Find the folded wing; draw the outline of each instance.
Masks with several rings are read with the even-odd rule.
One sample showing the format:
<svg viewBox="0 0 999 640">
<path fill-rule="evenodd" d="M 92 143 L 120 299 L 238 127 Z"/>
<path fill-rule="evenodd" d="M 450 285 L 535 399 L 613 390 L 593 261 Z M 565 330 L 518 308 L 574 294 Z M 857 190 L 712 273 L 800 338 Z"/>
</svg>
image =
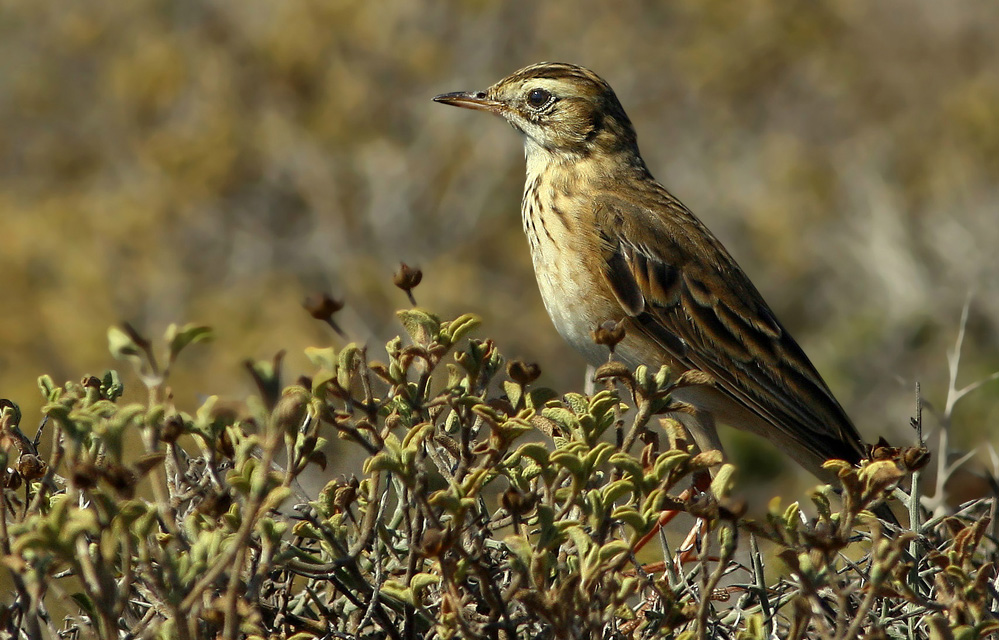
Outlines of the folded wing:
<svg viewBox="0 0 999 640">
<path fill-rule="evenodd" d="M 719 390 L 766 422 L 778 432 L 821 458 L 841 458 L 857 463 L 864 455 L 861 437 L 803 351 L 774 316 L 758 291 L 724 248 L 696 217 L 664 190 L 646 194 L 655 201 L 648 203 L 627 201 L 611 195 L 596 200 L 596 218 L 602 233 L 605 277 L 618 302 L 644 334 L 662 346 L 681 364 L 711 374 Z"/>
</svg>

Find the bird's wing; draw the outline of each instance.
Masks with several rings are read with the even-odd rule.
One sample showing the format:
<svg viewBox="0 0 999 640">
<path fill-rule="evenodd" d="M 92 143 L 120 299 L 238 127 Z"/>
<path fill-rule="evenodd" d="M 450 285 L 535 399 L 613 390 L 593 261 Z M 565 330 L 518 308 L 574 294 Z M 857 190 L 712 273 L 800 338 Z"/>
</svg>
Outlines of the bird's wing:
<svg viewBox="0 0 999 640">
<path fill-rule="evenodd" d="M 661 189 L 652 203 L 628 201 L 609 194 L 596 200 L 596 221 L 603 238 L 604 274 L 619 303 L 643 333 L 666 349 L 679 362 L 712 375 L 718 389 L 773 427 L 777 432 L 815 453 L 821 459 L 834 457 L 856 462 L 864 456 L 862 442 L 858 432 L 802 350 L 775 317 L 757 290 L 717 239 L 676 199 Z"/>
</svg>

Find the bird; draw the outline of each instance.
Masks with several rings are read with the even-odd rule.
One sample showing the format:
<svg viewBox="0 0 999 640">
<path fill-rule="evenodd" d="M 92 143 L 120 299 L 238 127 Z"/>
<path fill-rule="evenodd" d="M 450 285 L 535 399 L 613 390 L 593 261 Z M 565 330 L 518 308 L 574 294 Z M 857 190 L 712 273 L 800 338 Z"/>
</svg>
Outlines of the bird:
<svg viewBox="0 0 999 640">
<path fill-rule="evenodd" d="M 667 365 L 675 374 L 693 369 L 707 374 L 711 383 L 678 389 L 672 395 L 693 409 L 676 415 L 701 451 L 723 450 L 717 429 L 719 422 L 763 436 L 824 482 L 832 482 L 836 475 L 822 465 L 831 458 L 858 464 L 868 453 L 860 434 L 815 367 L 720 240 L 683 204 L 653 177 L 640 154 L 635 129 L 611 86 L 591 70 L 573 64 L 545 62 L 525 67 L 483 90 L 447 93 L 432 98 L 439 103 L 501 115 L 524 139 L 527 177 L 520 210 L 543 303 L 559 334 L 594 366 L 607 361 L 607 348 L 594 342 L 591 331 L 608 321 L 623 323 L 625 335 L 613 354 L 630 367 Z"/>
</svg>

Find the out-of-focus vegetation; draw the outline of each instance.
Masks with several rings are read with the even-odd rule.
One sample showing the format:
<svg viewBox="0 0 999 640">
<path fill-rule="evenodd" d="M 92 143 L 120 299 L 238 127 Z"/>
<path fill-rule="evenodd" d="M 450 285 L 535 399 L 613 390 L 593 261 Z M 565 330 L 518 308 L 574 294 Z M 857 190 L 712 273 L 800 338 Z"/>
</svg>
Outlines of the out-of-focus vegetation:
<svg viewBox="0 0 999 640">
<path fill-rule="evenodd" d="M 384 321 L 401 299 L 383 285 L 400 260 L 428 267 L 422 302 L 448 313 L 471 309 L 489 318 L 504 351 L 545 364 L 546 382 L 565 390 L 582 386 L 582 363 L 551 329 L 535 290 L 518 214 L 523 170 L 517 136 L 500 122 L 442 109 L 429 99 L 443 91 L 482 88 L 527 63 L 558 59 L 592 67 L 615 87 L 638 129 L 641 147 L 651 169 L 723 239 L 797 336 L 869 439 L 881 433 L 905 442 L 915 379 L 928 401 L 942 405 L 948 384 L 944 353 L 954 338 L 963 301 L 974 290 L 962 368 L 969 381 L 999 368 L 999 43 L 999 4 L 914 1 L 784 3 L 777 0 L 661 3 L 409 2 L 91 0 L 85 3 L 3 2 L 0 26 L 0 278 L 5 304 L 0 319 L 0 389 L 34 416 L 39 402 L 33 379 L 43 371 L 60 381 L 109 366 L 99 338 L 107 325 L 123 320 L 156 333 L 172 322 L 195 320 L 215 326 L 221 339 L 215 357 L 194 358 L 173 392 L 192 406 L 198 393 L 245 394 L 237 362 L 289 349 L 288 369 L 305 369 L 302 349 L 322 336 L 296 308 L 305 291 L 327 287 L 348 300 L 340 322 L 351 338 L 377 345 L 394 332 Z M 996 433 L 995 387 L 968 398 L 955 418 L 953 445 L 967 448 Z"/>
</svg>

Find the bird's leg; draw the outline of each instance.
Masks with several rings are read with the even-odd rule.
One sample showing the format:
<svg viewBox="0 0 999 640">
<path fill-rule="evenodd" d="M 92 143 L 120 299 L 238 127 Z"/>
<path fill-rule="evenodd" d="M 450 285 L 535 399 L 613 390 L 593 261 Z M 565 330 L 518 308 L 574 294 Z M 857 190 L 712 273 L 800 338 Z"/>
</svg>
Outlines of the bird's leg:
<svg viewBox="0 0 999 640">
<path fill-rule="evenodd" d="M 711 415 L 703 411 L 677 415 L 677 420 L 681 423 L 700 451 L 722 450 L 715 423 Z M 710 488 L 711 476 L 708 471 L 699 471 L 694 474 L 692 487 L 684 491 L 680 496 L 680 500 L 689 500 L 699 493 L 706 491 Z M 653 529 L 639 540 L 634 549 L 636 553 L 647 544 L 659 531 L 676 517 L 679 512 L 674 510 L 667 510 L 662 513 Z M 690 560 L 693 555 L 689 553 L 693 548 L 693 543 L 703 526 L 699 519 L 685 539 L 678 552 L 678 559 Z"/>
<path fill-rule="evenodd" d="M 596 369 L 592 364 L 587 364 L 585 373 L 584 386 L 584 394 L 591 397 L 595 392 L 595 383 L 594 376 Z"/>
<path fill-rule="evenodd" d="M 660 515 L 655 526 L 636 543 L 633 550 L 637 553 L 652 539 L 656 536 L 661 529 L 672 521 L 681 511 L 675 510 L 665 510 Z M 688 501 L 698 493 L 710 489 L 711 475 L 705 471 L 700 471 L 694 474 L 692 487 L 685 490 L 678 498 L 682 501 Z M 682 543 L 678 554 L 693 544 L 702 522 L 698 519 L 694 527 Z"/>
</svg>

